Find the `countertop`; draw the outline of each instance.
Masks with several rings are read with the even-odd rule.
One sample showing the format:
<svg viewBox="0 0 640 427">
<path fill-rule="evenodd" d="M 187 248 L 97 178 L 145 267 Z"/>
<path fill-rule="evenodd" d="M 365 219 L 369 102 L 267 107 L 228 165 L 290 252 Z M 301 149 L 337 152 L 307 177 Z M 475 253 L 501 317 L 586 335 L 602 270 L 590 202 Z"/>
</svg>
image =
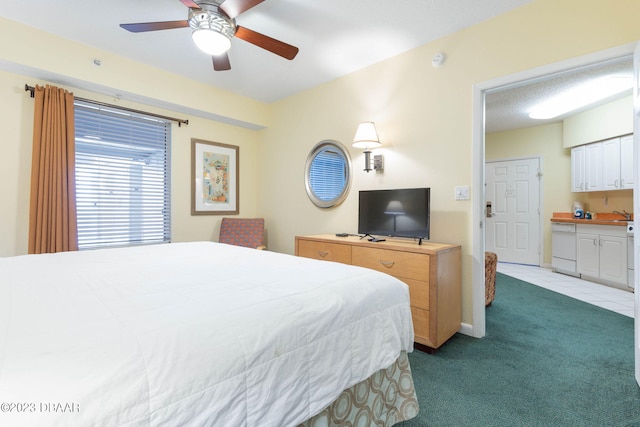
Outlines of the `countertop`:
<svg viewBox="0 0 640 427">
<path fill-rule="evenodd" d="M 623 216 L 613 213 L 598 213 L 592 214 L 594 219 L 586 219 L 582 218 L 580 219 L 574 218 L 573 213 L 569 212 L 554 212 L 550 221 L 554 222 L 558 222 L 582 224 L 607 225 L 618 226 L 622 226 L 626 227 L 629 221 L 626 221 Z M 631 222 L 633 219 L 633 215 L 631 215 Z"/>
</svg>

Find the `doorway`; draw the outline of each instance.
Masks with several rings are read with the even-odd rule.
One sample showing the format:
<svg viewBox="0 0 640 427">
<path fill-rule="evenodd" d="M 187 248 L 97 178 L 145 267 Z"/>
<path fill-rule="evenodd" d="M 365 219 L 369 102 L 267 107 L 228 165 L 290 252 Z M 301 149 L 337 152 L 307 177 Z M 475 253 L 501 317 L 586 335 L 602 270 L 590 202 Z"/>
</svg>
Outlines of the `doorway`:
<svg viewBox="0 0 640 427">
<path fill-rule="evenodd" d="M 485 233 L 486 225 L 486 207 L 484 203 L 486 199 L 485 182 L 485 97 L 487 93 L 504 88 L 521 85 L 563 72 L 567 72 L 599 63 L 629 56 L 633 54 L 634 43 L 593 54 L 541 67 L 512 75 L 506 76 L 474 85 L 473 92 L 473 193 L 473 259 L 472 263 L 473 299 L 473 322 L 472 336 L 477 337 L 483 337 L 486 332 L 484 298 L 484 253 L 486 249 Z"/>
</svg>

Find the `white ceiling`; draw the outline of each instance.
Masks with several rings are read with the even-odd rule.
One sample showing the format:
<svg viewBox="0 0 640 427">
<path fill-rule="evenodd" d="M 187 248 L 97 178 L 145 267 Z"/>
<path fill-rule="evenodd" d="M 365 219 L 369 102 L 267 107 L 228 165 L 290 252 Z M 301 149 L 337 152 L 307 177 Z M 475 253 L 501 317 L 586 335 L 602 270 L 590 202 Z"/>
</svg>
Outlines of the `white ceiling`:
<svg viewBox="0 0 640 427">
<path fill-rule="evenodd" d="M 71 0 L 29 0 L 28 5 L 14 0 L 0 0 L 0 16 L 41 30 L 113 53 L 260 101 L 273 102 L 435 40 L 523 5 L 532 0 L 347 0 L 266 0 L 236 18 L 237 24 L 299 47 L 300 52 L 292 62 L 234 37 L 229 55 L 232 67 L 230 71 L 216 72 L 212 69 L 211 58 L 197 49 L 193 43 L 188 28 L 132 34 L 119 27 L 121 23 L 179 20 L 187 19 L 188 9 L 178 0 L 111 0 L 107 1 L 87 0 L 81 3 Z M 541 99 L 583 79 L 604 73 L 631 72 L 631 61 L 567 73 L 491 92 L 486 99 L 486 131 L 492 132 L 549 123 L 527 119 L 528 109 Z"/>
<path fill-rule="evenodd" d="M 272 102 L 333 79 L 432 41 L 530 2 L 529 0 L 267 0 L 237 17 L 237 24 L 296 46 L 301 50 L 293 61 L 289 61 L 234 37 L 229 55 L 232 67 L 230 71 L 216 72 L 212 70 L 211 58 L 197 49 L 191 39 L 191 29 L 185 28 L 134 34 L 119 28 L 121 23 L 179 20 L 187 19 L 188 9 L 178 0 L 86 0 L 82 2 L 70 0 L 31 0 L 27 3 L 14 0 L 0 0 L 0 16 L 64 37 L 258 100 Z"/>
<path fill-rule="evenodd" d="M 553 97 L 563 91 L 582 84 L 589 80 L 609 76 L 625 76 L 632 77 L 633 71 L 633 61 L 630 57 L 595 64 L 520 83 L 507 88 L 496 89 L 485 96 L 485 112 L 486 116 L 485 129 L 486 133 L 522 128 L 558 122 L 570 116 L 621 97 L 630 95 L 632 90 L 620 94 L 603 100 L 597 103 L 549 120 L 533 120 L 528 117 L 530 110 L 542 100 Z"/>
</svg>

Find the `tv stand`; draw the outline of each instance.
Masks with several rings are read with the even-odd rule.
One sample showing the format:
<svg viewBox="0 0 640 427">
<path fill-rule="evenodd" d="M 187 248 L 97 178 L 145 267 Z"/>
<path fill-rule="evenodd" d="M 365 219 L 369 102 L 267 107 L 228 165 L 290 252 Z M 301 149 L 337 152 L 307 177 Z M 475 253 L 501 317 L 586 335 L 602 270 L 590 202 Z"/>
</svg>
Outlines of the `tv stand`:
<svg viewBox="0 0 640 427">
<path fill-rule="evenodd" d="M 337 237 L 331 234 L 295 237 L 295 255 L 304 257 L 337 262 L 374 269 L 394 276 L 406 283 L 409 288 L 415 342 L 432 349 L 437 349 L 460 329 L 461 321 L 461 247 L 457 245 L 433 243 L 429 241 L 422 242 L 388 239 L 384 241 L 374 242 L 363 240 L 364 236 Z"/>
</svg>

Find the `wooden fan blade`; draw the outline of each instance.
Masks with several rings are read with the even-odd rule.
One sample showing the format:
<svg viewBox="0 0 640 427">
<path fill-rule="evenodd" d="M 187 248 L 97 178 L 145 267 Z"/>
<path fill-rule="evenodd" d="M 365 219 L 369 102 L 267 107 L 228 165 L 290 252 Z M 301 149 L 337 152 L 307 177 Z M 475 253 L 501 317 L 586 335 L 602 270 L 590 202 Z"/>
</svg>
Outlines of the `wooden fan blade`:
<svg viewBox="0 0 640 427">
<path fill-rule="evenodd" d="M 232 19 L 236 17 L 242 13 L 250 9 L 264 1 L 265 0 L 225 0 L 219 7 L 228 17 Z"/>
<path fill-rule="evenodd" d="M 180 0 L 181 2 L 182 3 L 189 8 L 196 9 L 201 9 L 201 8 L 198 4 L 191 0 Z"/>
<path fill-rule="evenodd" d="M 249 29 L 238 26 L 236 31 L 235 36 L 239 38 L 280 56 L 289 60 L 294 59 L 300 49 L 296 47 L 288 44 Z"/>
<path fill-rule="evenodd" d="M 120 24 L 120 27 L 128 31 L 136 33 L 143 32 L 162 30 L 181 28 L 189 27 L 189 24 L 187 20 L 181 20 L 179 21 L 150 22 L 145 23 Z"/>
<path fill-rule="evenodd" d="M 224 71 L 232 69 L 230 63 L 228 55 L 226 52 L 220 55 L 212 56 L 213 66 L 214 70 L 219 71 Z"/>
</svg>

